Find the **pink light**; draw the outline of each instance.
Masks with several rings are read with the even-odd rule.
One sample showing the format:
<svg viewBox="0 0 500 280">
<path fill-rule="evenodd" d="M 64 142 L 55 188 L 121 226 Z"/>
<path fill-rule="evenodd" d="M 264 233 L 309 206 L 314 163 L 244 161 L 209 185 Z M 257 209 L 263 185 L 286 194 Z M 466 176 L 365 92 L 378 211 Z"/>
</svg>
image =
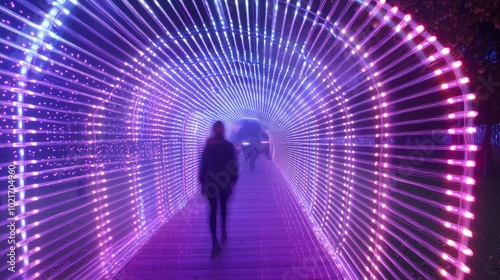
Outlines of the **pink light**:
<svg viewBox="0 0 500 280">
<path fill-rule="evenodd" d="M 478 116 L 478 112 L 476 111 L 469 111 L 467 114 L 468 117 L 477 117 Z"/>
<path fill-rule="evenodd" d="M 475 185 L 476 182 L 475 179 L 468 177 L 465 179 L 465 183 L 469 185 Z"/>
<path fill-rule="evenodd" d="M 470 272 L 470 268 L 464 265 L 463 264 L 460 268 L 463 272 L 469 274 Z"/>
<path fill-rule="evenodd" d="M 466 166 L 469 167 L 475 167 L 476 165 L 475 161 L 471 160 L 467 160 L 469 161 L 466 161 Z"/>
<path fill-rule="evenodd" d="M 464 215 L 464 217 L 471 219 L 475 218 L 474 217 L 474 215 L 470 212 L 465 212 Z"/>
<path fill-rule="evenodd" d="M 444 55 L 446 55 L 450 53 L 450 49 L 449 48 L 445 48 L 441 50 L 441 53 Z"/>
<path fill-rule="evenodd" d="M 463 77 L 465 78 L 461 78 L 460 81 L 461 84 L 465 84 L 470 82 L 469 78 L 467 77 Z"/>
<path fill-rule="evenodd" d="M 463 252 L 465 255 L 472 256 L 473 254 L 472 250 L 468 248 L 464 248 L 466 249 L 463 249 Z"/>
<path fill-rule="evenodd" d="M 468 127 L 466 130 L 467 133 L 472 134 L 476 133 L 477 129 L 474 127 Z"/>
<path fill-rule="evenodd" d="M 456 61 L 452 63 L 452 65 L 454 68 L 458 68 L 462 66 L 462 62 L 460 61 Z"/>
</svg>

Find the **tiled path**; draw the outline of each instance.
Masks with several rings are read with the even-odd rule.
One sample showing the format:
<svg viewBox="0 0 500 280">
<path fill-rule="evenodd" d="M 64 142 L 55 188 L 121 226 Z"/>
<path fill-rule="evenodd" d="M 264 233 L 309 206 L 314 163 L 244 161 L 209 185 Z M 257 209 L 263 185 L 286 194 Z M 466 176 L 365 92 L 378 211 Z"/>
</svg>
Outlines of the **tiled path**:
<svg viewBox="0 0 500 280">
<path fill-rule="evenodd" d="M 208 201 L 201 196 L 195 199 L 163 226 L 158 231 L 138 252 L 134 257 L 118 274 L 115 279 L 219 279 L 223 280 L 244 279 L 252 280 L 261 279 L 341 279 L 341 276 L 315 236 L 305 217 L 292 197 L 283 178 L 275 168 L 266 159 L 258 159 L 255 171 L 248 171 L 248 167 L 243 163 L 240 179 L 229 200 L 227 222 L 228 240 L 215 260 L 210 259 L 211 243 L 208 221 Z M 220 221 L 217 231 L 220 241 Z"/>
</svg>

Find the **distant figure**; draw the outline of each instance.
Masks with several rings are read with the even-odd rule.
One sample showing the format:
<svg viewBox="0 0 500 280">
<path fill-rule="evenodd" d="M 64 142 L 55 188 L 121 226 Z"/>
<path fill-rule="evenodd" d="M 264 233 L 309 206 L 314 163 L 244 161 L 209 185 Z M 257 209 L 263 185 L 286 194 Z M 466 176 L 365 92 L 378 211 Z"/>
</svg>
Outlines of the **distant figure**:
<svg viewBox="0 0 500 280">
<path fill-rule="evenodd" d="M 249 167 L 251 171 L 255 170 L 255 162 L 257 158 L 258 154 L 257 148 L 255 146 L 251 146 L 248 154 Z"/>
<path fill-rule="evenodd" d="M 220 248 L 216 234 L 217 198 L 220 197 L 221 206 L 222 232 L 221 239 L 223 243 L 227 240 L 226 221 L 226 216 L 227 212 L 226 207 L 228 198 L 232 191 L 232 186 L 238 181 L 238 162 L 235 153 L 235 149 L 232 143 L 224 139 L 224 124 L 220 121 L 216 121 L 213 126 L 214 136 L 208 139 L 202 155 L 199 177 L 199 181 L 202 187 L 201 190 L 204 195 L 206 195 L 210 203 L 210 227 L 212 239 L 212 257 L 214 257 L 220 252 Z"/>
<path fill-rule="evenodd" d="M 236 154 L 237 159 L 238 157 L 239 156 L 241 151 L 242 151 L 242 148 L 240 144 L 236 144 L 235 146 Z"/>
</svg>

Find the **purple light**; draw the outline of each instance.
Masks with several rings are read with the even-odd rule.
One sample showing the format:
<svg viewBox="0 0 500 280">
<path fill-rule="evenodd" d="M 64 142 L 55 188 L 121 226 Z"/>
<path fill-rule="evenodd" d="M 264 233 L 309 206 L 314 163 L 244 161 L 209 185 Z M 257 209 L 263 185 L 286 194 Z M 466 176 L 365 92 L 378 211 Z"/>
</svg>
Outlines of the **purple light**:
<svg viewBox="0 0 500 280">
<path fill-rule="evenodd" d="M 410 278 L 412 274 L 431 279 L 440 276 L 461 280 L 470 270 L 465 261 L 474 253 L 469 247 L 472 193 L 476 181 L 473 176 L 476 129 L 471 120 L 478 115 L 468 103 L 476 97 L 468 89 L 469 79 L 461 73 L 462 62 L 451 59 L 450 51 L 411 18 L 383 1 L 284 1 L 239 1 L 233 2 L 188 0 L 175 5 L 168 1 L 131 1 L 85 2 L 58 0 L 43 8 L 26 1 L 13 1 L 1 6 L 1 82 L 2 86 L 1 149 L 0 178 L 7 180 L 7 166 L 17 165 L 16 275 L 29 278 L 87 278 L 112 277 L 157 230 L 199 193 L 195 175 L 200 153 L 213 120 L 220 119 L 228 123 L 227 131 L 234 137 L 241 119 L 257 120 L 266 126 L 273 163 L 281 170 L 319 238 L 347 279 Z M 4 263 L 1 267 L 4 274 L 9 266 Z"/>
</svg>

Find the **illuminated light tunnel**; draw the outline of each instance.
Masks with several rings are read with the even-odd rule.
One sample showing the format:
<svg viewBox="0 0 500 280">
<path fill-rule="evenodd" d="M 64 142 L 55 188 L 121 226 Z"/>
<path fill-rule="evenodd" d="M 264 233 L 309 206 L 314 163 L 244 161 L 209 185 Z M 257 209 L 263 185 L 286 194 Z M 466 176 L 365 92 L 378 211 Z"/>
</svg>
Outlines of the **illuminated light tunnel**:
<svg viewBox="0 0 500 280">
<path fill-rule="evenodd" d="M 1 10 L 1 145 L 2 213 L 14 213 L 1 219 L 1 255 L 9 254 L 9 223 L 15 223 L 15 273 L 10 273 L 8 260 L 1 263 L 1 278 L 84 279 L 110 278 L 126 264 L 141 245 L 200 192 L 196 177 L 199 155 L 213 121 L 220 119 L 228 124 L 228 138 L 234 137 L 242 120 L 257 120 L 268 130 L 272 163 L 282 174 L 295 198 L 306 214 L 319 240 L 347 279 L 462 279 L 470 272 L 466 260 L 473 253 L 469 247 L 471 212 L 474 160 L 473 119 L 478 113 L 470 110 L 470 101 L 475 97 L 460 69 L 462 62 L 451 59 L 450 51 L 408 15 L 382 1 L 284 1 L 219 0 L 153 1 L 4 1 Z M 8 179 L 16 189 L 16 206 L 8 205 Z"/>
</svg>

